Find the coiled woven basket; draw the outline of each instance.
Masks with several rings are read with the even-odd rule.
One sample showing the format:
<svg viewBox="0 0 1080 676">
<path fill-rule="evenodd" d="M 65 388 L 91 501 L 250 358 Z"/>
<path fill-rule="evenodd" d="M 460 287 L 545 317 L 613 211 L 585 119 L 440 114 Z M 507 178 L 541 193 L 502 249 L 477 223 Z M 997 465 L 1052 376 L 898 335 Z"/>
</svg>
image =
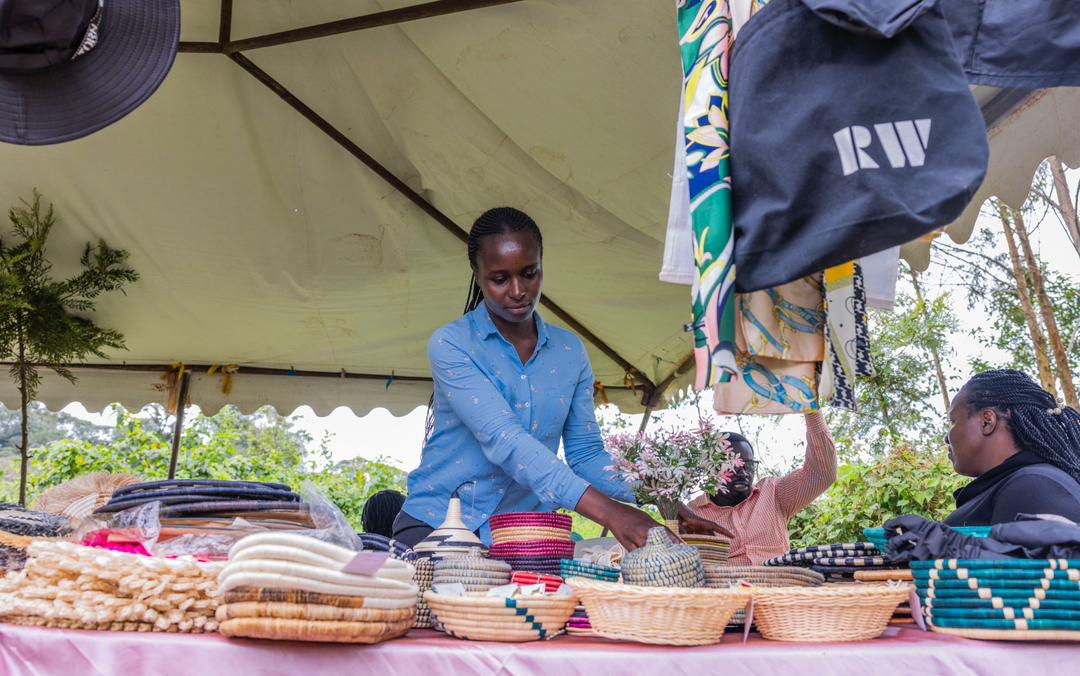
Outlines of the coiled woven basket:
<svg viewBox="0 0 1080 676">
<path fill-rule="evenodd" d="M 735 612 L 744 608 L 751 598 L 750 590 L 737 588 L 722 589 L 672 587 L 645 587 L 573 577 L 566 581 L 582 599 L 594 633 L 605 637 L 661 645 L 708 645 L 718 643 L 722 637 L 726 626 Z"/>
<path fill-rule="evenodd" d="M 754 622 L 763 637 L 770 640 L 808 642 L 855 641 L 877 638 L 884 632 L 898 605 L 907 599 L 914 588 L 911 584 L 891 585 L 864 585 L 856 583 L 826 585 L 818 587 L 797 587 L 753 588 L 754 606 Z"/>
<path fill-rule="evenodd" d="M 577 596 L 544 596 L 509 598 L 490 597 L 483 593 L 471 593 L 464 596 L 449 596 L 427 591 L 425 598 L 435 617 L 449 636 L 464 639 L 509 642 L 522 642 L 549 639 L 563 632 L 569 619 L 579 603 Z"/>
</svg>

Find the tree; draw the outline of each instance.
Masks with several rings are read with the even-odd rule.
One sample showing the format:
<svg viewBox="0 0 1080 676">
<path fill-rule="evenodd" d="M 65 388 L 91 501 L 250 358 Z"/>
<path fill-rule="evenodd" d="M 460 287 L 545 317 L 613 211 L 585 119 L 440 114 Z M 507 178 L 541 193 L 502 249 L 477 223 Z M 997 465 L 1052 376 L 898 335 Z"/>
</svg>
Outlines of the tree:
<svg viewBox="0 0 1080 676">
<path fill-rule="evenodd" d="M 35 402 L 28 407 L 28 427 L 35 446 L 41 446 L 63 439 L 73 439 L 89 441 L 93 443 L 107 443 L 113 439 L 113 429 L 95 424 L 60 411 L 55 413 L 50 411 L 41 403 Z M 10 411 L 0 404 L 0 457 L 18 456 L 21 438 L 21 414 L 17 411 Z"/>
<path fill-rule="evenodd" d="M 135 271 L 126 266 L 127 252 L 110 248 L 101 240 L 95 247 L 87 243 L 80 261 L 83 270 L 69 279 L 57 281 L 50 276 L 52 265 L 46 255 L 47 239 L 57 220 L 51 205 L 45 208 L 40 194 L 35 191 L 32 203 L 24 201 L 8 211 L 13 227 L 14 242 L 0 239 L 0 268 L 3 272 L 4 299 L 0 304 L 10 310 L 0 315 L 0 358 L 13 362 L 9 371 L 19 390 L 22 415 L 20 453 L 20 504 L 25 504 L 26 476 L 29 460 L 29 428 L 28 407 L 42 381 L 39 368 L 48 368 L 73 383 L 77 379 L 66 365 L 94 356 L 105 358 L 104 348 L 124 348 L 123 336 L 117 331 L 100 327 L 80 314 L 92 313 L 97 296 L 105 292 L 121 290 L 124 285 L 139 279 Z"/>
<path fill-rule="evenodd" d="M 932 404 L 935 397 L 948 395 L 941 390 L 947 386 L 944 374 L 927 369 L 928 363 L 952 354 L 947 339 L 957 330 L 957 319 L 951 308 L 950 296 L 946 293 L 933 298 L 916 298 L 899 289 L 893 313 L 870 310 L 872 377 L 857 379 L 856 390 L 858 411 L 854 412 L 833 408 L 827 409 L 829 422 L 842 457 L 881 456 L 914 438 L 940 438 L 944 431 L 942 417 Z M 917 294 L 924 295 L 920 286 Z"/>
</svg>

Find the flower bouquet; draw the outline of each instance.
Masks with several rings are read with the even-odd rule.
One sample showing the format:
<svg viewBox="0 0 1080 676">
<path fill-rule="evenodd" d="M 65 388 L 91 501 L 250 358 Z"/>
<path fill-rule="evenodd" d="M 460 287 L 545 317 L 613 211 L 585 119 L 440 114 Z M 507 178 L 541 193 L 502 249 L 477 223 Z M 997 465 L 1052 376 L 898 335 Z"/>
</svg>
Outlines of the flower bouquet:
<svg viewBox="0 0 1080 676">
<path fill-rule="evenodd" d="M 656 505 L 666 523 L 676 532 L 679 503 L 695 491 L 726 493 L 733 478 L 735 469 L 743 464 L 742 458 L 733 451 L 727 434 L 718 432 L 709 420 L 701 420 L 695 430 L 664 430 L 634 435 L 626 433 L 610 435 L 604 440 L 613 462 L 607 469 L 613 471 L 634 487 L 635 495 L 640 502 Z"/>
</svg>

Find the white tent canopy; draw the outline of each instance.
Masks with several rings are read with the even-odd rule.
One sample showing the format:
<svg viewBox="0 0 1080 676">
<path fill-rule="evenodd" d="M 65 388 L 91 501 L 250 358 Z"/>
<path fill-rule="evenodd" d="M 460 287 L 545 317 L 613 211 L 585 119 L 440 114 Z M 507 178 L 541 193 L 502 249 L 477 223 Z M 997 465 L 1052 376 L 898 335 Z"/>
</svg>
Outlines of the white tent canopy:
<svg viewBox="0 0 1080 676">
<path fill-rule="evenodd" d="M 284 413 L 306 403 L 322 415 L 342 404 L 361 415 L 379 405 L 399 414 L 427 401 L 431 389 L 425 344 L 434 329 L 460 315 L 469 275 L 460 230 L 490 206 L 513 205 L 535 217 L 545 236 L 545 295 L 565 312 L 543 309 L 545 318 L 584 334 L 597 378 L 625 411 L 641 406 L 643 394 L 684 385 L 693 344 L 682 328 L 689 315 L 687 288 L 658 282 L 668 205 L 680 73 L 673 3 L 550 0 L 432 2 L 395 14 L 410 2 L 357 0 L 182 1 L 182 52 L 159 92 L 126 119 L 84 139 L 51 147 L 0 146 L 0 193 L 9 203 L 38 189 L 55 204 L 63 224 L 54 230 L 49 251 L 57 274 L 73 273 L 84 242 L 102 237 L 112 246 L 127 249 L 141 278 L 127 293 L 103 298 L 93 319 L 124 334 L 129 349 L 106 362 L 145 370 L 79 369 L 77 386 L 48 375 L 37 397 L 54 409 L 76 400 L 95 410 L 115 400 L 133 409 L 166 397 L 160 375 L 171 364 L 195 365 L 189 400 L 208 411 L 230 402 L 247 411 L 268 403 Z M 405 22 L 298 41 L 289 33 L 267 46 L 256 37 L 364 15 L 350 29 L 402 18 Z M 210 364 L 240 365 L 227 395 L 222 376 L 205 373 Z M 19 397 L 9 380 L 1 379 L 0 402 L 13 407 Z"/>
</svg>

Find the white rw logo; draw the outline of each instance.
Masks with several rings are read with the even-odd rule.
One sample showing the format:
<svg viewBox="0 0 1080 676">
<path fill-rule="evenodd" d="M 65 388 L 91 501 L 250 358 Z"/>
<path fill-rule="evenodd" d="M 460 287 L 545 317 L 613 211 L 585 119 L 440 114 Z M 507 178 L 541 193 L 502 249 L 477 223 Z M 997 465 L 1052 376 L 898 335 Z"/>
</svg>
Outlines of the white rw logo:
<svg viewBox="0 0 1080 676">
<path fill-rule="evenodd" d="M 873 128 L 892 168 L 902 168 L 908 163 L 914 167 L 923 166 L 931 127 L 931 119 L 918 119 L 875 124 Z M 842 164 L 843 174 L 847 176 L 862 169 L 872 169 L 879 168 L 879 164 L 864 150 L 871 146 L 873 140 L 870 130 L 864 126 L 854 125 L 835 132 L 833 136 Z"/>
</svg>

